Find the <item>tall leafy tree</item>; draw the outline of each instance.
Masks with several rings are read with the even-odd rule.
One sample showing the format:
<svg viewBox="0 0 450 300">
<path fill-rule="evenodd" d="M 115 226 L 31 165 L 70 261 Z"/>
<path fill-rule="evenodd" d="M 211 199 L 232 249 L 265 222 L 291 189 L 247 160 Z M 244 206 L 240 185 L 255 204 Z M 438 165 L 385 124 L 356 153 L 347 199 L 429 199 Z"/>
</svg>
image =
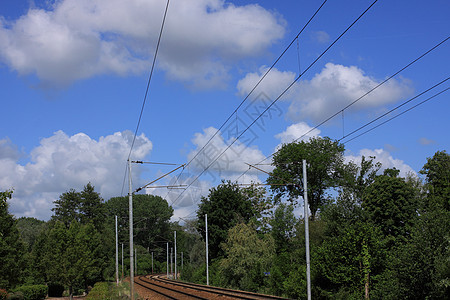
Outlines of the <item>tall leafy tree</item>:
<svg viewBox="0 0 450 300">
<path fill-rule="evenodd" d="M 447 210 L 450 210 L 450 156 L 445 150 L 436 152 L 433 157 L 427 159 L 427 161 L 420 172 L 421 174 L 425 175 L 426 185 L 428 193 L 428 200 L 430 206 L 435 205 L 441 206 Z"/>
<path fill-rule="evenodd" d="M 12 191 L 4 191 L 0 193 L 0 288 L 6 288 L 8 289 L 16 286 L 22 279 L 22 272 L 24 265 L 23 254 L 24 256 L 24 246 L 20 238 L 18 230 L 16 226 L 16 221 L 12 215 L 8 211 L 8 205 L 7 200 L 12 197 Z"/>
<path fill-rule="evenodd" d="M 173 214 L 173 209 L 161 196 L 138 194 L 133 196 L 133 215 L 134 231 L 135 235 L 134 242 L 146 248 L 152 248 L 154 241 L 168 240 L 172 239 L 173 233 L 170 229 L 170 219 Z M 114 228 L 114 216 L 118 215 L 119 240 L 123 242 L 128 241 L 129 227 L 129 197 L 113 197 L 106 202 L 105 206 L 109 227 Z"/>
<path fill-rule="evenodd" d="M 306 141 L 295 142 L 284 145 L 274 154 L 272 164 L 275 168 L 272 172 L 267 181 L 271 186 L 272 191 L 279 197 L 287 195 L 289 200 L 295 203 L 299 197 L 303 197 L 303 179 L 302 162 L 304 158 L 307 162 L 308 200 L 311 213 L 311 218 L 314 220 L 318 210 L 326 203 L 328 196 L 326 191 L 337 186 L 342 177 L 344 157 L 343 158 L 344 146 L 337 141 L 333 141 L 329 138 L 316 137 Z"/>
<path fill-rule="evenodd" d="M 369 219 L 375 224 L 380 227 L 389 242 L 389 246 L 393 246 L 397 241 L 405 242 L 409 236 L 413 224 L 417 216 L 418 202 L 415 192 L 411 185 L 406 182 L 404 178 L 398 177 L 399 171 L 395 169 L 386 169 L 383 175 L 377 176 L 373 183 L 368 187 L 363 199 L 362 207 L 366 212 Z"/>
<path fill-rule="evenodd" d="M 211 258 L 216 258 L 223 255 L 220 244 L 226 240 L 229 229 L 240 223 L 247 223 L 253 218 L 258 216 L 258 212 L 252 203 L 252 199 L 247 197 L 240 187 L 236 184 L 229 181 L 223 182 L 218 186 L 210 189 L 208 197 L 202 197 L 197 213 L 198 221 L 197 228 L 204 238 L 205 234 L 205 215 L 208 215 L 209 254 Z"/>
<path fill-rule="evenodd" d="M 271 265 L 271 259 L 275 249 L 273 241 L 270 235 L 266 235 L 264 239 L 259 238 L 257 232 L 252 226 L 242 223 L 235 226 L 228 231 L 228 236 L 226 242 L 222 244 L 225 253 L 225 257 L 221 262 L 220 267 L 222 276 L 227 286 L 257 292 L 263 292 L 262 287 L 265 287 L 265 272 L 269 272 Z"/>
</svg>

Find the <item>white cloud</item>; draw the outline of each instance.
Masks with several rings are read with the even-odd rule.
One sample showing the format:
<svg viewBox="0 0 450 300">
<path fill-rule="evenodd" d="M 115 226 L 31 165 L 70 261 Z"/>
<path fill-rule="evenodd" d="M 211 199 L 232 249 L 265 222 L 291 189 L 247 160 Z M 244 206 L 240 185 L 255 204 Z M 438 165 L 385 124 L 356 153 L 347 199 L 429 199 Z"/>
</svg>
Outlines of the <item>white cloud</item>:
<svg viewBox="0 0 450 300">
<path fill-rule="evenodd" d="M 378 80 L 364 74 L 364 71 L 354 66 L 348 67 L 331 63 L 327 63 L 320 73 L 316 74 L 311 80 L 305 80 L 295 83 L 280 99 L 291 103 L 286 116 L 295 122 L 307 119 L 319 122 L 339 111 L 360 97 L 379 84 L 383 80 Z M 366 110 L 375 108 L 379 109 L 389 104 L 394 103 L 411 93 L 412 89 L 408 80 L 399 81 L 392 78 L 346 110 L 346 113 Z M 273 101 L 296 79 L 296 74 L 289 71 L 283 71 L 273 68 L 252 94 L 256 96 L 263 92 Z M 252 90 L 258 81 L 267 70 L 264 65 L 258 72 L 245 74 L 247 75 L 237 83 L 238 93 L 242 96 Z"/>
<path fill-rule="evenodd" d="M 330 37 L 328 33 L 324 31 L 316 31 L 312 33 L 312 35 L 313 39 L 319 43 L 326 43 L 330 41 Z"/>
<path fill-rule="evenodd" d="M 31 216 L 47 220 L 51 214 L 50 210 L 53 206 L 53 202 L 64 192 L 72 188 L 80 190 L 90 181 L 106 200 L 112 196 L 118 196 L 121 192 L 118 188 L 118 183 L 122 182 L 125 169 L 125 164 L 133 136 L 131 131 L 117 132 L 110 136 L 100 137 L 98 141 L 92 139 L 84 133 L 78 133 L 70 137 L 60 130 L 50 137 L 42 139 L 39 146 L 32 150 L 30 162 L 25 165 L 18 164 L 15 157 L 0 158 L 0 189 L 14 189 L 14 193 L 10 208 L 11 213 L 22 216 Z M 152 148 L 152 142 L 143 134 L 136 138 L 133 150 L 133 158 L 142 159 L 149 154 Z M 136 167 L 133 171 L 133 177 L 138 179 L 139 171 Z M 0 142 L 0 153 L 4 153 L 4 146 L 4 142 Z"/>
<path fill-rule="evenodd" d="M 220 178 L 227 179 L 229 175 L 246 171 L 249 166 L 245 163 L 253 164 L 257 163 L 264 159 L 265 157 L 261 151 L 255 147 L 249 147 L 237 140 L 219 159 L 215 160 L 232 142 L 234 138 L 231 138 L 226 141 L 219 132 L 203 150 L 195 158 L 192 163 L 192 167 L 198 170 L 202 170 L 211 164 L 211 165 L 206 174 L 213 178 L 217 175 Z M 203 130 L 203 133 L 196 133 L 192 141 L 196 148 L 187 155 L 189 160 L 193 159 L 197 152 L 204 147 L 214 134 L 216 133 L 217 129 L 210 127 Z M 251 170 L 250 174 L 256 172 Z"/>
<path fill-rule="evenodd" d="M 324 69 L 310 80 L 302 81 L 297 84 L 293 89 L 290 94 L 292 98 L 288 113 L 288 117 L 295 121 L 297 121 L 307 118 L 317 122 L 321 121 L 335 113 L 354 101 L 379 84 L 383 80 L 377 80 L 364 74 L 363 70 L 353 66 L 348 67 L 331 63 L 327 63 Z M 412 89 L 408 80 L 400 81 L 391 79 L 350 107 L 346 112 L 353 112 L 367 109 L 383 107 L 388 104 L 397 102 L 403 97 L 411 93 Z"/>
<path fill-rule="evenodd" d="M 427 145 L 436 144 L 436 141 L 434 140 L 423 137 L 419 139 L 418 142 L 422 145 Z"/>
<path fill-rule="evenodd" d="M 285 131 L 274 136 L 276 137 L 276 138 L 281 140 L 281 144 L 285 144 L 290 143 L 297 140 L 298 139 L 299 141 L 304 140 L 308 140 L 312 137 L 316 137 L 320 135 L 320 130 L 318 129 L 314 129 L 304 122 L 300 122 L 300 123 L 293 124 L 288 127 Z"/>
<path fill-rule="evenodd" d="M 274 67 L 266 76 L 261 82 L 252 94 L 255 97 L 262 93 L 266 94 L 271 100 L 275 100 L 288 86 L 296 78 L 296 74 L 292 72 L 288 71 L 280 71 Z M 258 82 L 263 75 L 267 72 L 268 68 L 269 67 L 263 66 L 259 69 L 259 72 L 246 74 L 246 76 L 238 82 L 237 86 L 238 92 L 240 96 L 246 96 L 254 87 Z"/>
<path fill-rule="evenodd" d="M 408 173 L 417 174 L 409 165 L 405 164 L 402 160 L 393 158 L 391 154 L 387 151 L 383 149 L 377 149 L 373 150 L 369 149 L 362 149 L 357 156 L 349 155 L 345 156 L 345 161 L 354 161 L 359 166 L 361 161 L 362 156 L 368 157 L 373 156 L 375 157 L 375 162 L 379 162 L 383 165 L 379 172 L 383 172 L 386 168 L 395 168 L 400 170 L 400 177 L 407 177 Z"/>
<path fill-rule="evenodd" d="M 0 60 L 20 74 L 36 74 L 43 84 L 58 86 L 66 85 L 78 80 L 101 74 L 140 74 L 149 67 L 159 33 L 166 1 L 152 0 L 148 1 L 136 0 L 62 0 L 54 3 L 53 7 L 46 9 L 32 8 L 26 14 L 14 21 L 0 20 Z M 272 44 L 283 36 L 285 31 L 285 22 L 277 15 L 257 5 L 236 6 L 221 0 L 175 0 L 170 3 L 158 60 L 160 68 L 164 70 L 169 78 L 181 81 L 192 86 L 202 87 L 221 86 L 228 77 L 229 68 L 241 59 L 263 54 Z"/>
</svg>

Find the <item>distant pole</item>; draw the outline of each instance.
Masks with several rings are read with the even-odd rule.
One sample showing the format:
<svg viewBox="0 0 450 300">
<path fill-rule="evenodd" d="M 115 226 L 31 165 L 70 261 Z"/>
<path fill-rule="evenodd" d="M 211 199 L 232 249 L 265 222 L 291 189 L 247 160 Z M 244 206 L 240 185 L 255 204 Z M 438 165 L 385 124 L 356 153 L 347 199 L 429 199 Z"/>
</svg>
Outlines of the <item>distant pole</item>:
<svg viewBox="0 0 450 300">
<path fill-rule="evenodd" d="M 135 263 L 135 273 L 137 276 L 137 250 L 135 247 L 134 251 L 135 249 L 135 255 L 134 259 Z"/>
<path fill-rule="evenodd" d="M 177 243 L 176 235 L 176 231 L 174 231 L 174 264 L 175 268 L 174 266 L 175 274 L 175 280 L 177 280 L 177 254 L 176 241 Z"/>
<path fill-rule="evenodd" d="M 124 254 L 123 256 L 124 249 L 124 245 L 122 242 L 122 255 L 121 259 L 122 271 L 122 279 L 123 281 L 124 273 Z"/>
<path fill-rule="evenodd" d="M 306 262 L 307 268 L 306 272 L 307 280 L 307 294 L 308 300 L 311 300 L 311 288 L 310 267 L 310 261 L 309 240 L 309 222 L 308 207 L 307 186 L 306 160 L 303 160 L 303 168 L 304 200 L 304 207 L 305 229 L 305 235 L 306 257 Z"/>
<path fill-rule="evenodd" d="M 183 271 L 183 252 L 181 252 L 181 268 Z"/>
<path fill-rule="evenodd" d="M 208 227 L 207 218 L 207 214 L 205 214 L 205 219 L 206 237 L 206 273 L 207 285 L 209 285 L 209 270 L 208 253 Z"/>
<path fill-rule="evenodd" d="M 166 250 L 167 256 L 167 265 L 166 269 L 167 273 L 167 279 L 169 276 L 169 243 L 167 243 L 167 252 Z"/>
<path fill-rule="evenodd" d="M 170 269 L 171 277 L 173 280 L 173 247 L 171 247 L 170 260 Z"/>
<path fill-rule="evenodd" d="M 153 261 L 154 257 L 154 253 L 152 251 L 152 275 L 154 272 L 154 266 Z"/>
<path fill-rule="evenodd" d="M 129 232 L 130 254 L 130 294 L 131 300 L 134 300 L 134 266 L 133 257 L 134 253 L 133 248 L 133 213 L 132 192 L 132 188 L 131 167 L 131 161 L 132 160 L 128 159 L 128 165 L 129 191 Z"/>
<path fill-rule="evenodd" d="M 115 217 L 115 231 L 116 243 L 115 247 L 116 253 L 115 261 L 116 267 L 116 284 L 118 287 L 119 281 L 119 275 L 118 258 L 118 227 L 117 214 Z"/>
</svg>

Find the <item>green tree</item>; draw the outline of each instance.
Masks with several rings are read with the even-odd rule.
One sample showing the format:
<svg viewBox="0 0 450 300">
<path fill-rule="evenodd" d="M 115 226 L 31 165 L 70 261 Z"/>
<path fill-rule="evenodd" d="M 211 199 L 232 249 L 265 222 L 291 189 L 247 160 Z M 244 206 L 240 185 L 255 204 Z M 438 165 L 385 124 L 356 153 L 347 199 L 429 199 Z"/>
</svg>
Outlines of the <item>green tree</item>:
<svg viewBox="0 0 450 300">
<path fill-rule="evenodd" d="M 314 220 L 317 212 L 326 202 L 328 198 L 327 190 L 336 187 L 342 178 L 344 156 L 343 158 L 344 149 L 343 145 L 327 137 L 323 138 L 318 137 L 312 138 L 308 141 L 301 141 L 283 145 L 280 150 L 276 152 L 273 158 L 272 164 L 275 168 L 272 172 L 267 181 L 271 188 L 278 198 L 286 195 L 291 202 L 296 203 L 296 199 L 303 196 L 303 173 L 302 162 L 304 158 L 307 162 L 308 200 L 311 213 L 311 219 Z"/>
<path fill-rule="evenodd" d="M 44 221 L 29 217 L 22 217 L 17 220 L 17 227 L 19 231 L 22 240 L 26 245 L 29 252 L 32 250 L 34 244 L 39 236 L 42 232 L 47 227 L 47 223 Z"/>
<path fill-rule="evenodd" d="M 411 228 L 417 216 L 418 204 L 418 200 L 415 192 L 412 186 L 406 182 L 404 178 L 397 177 L 400 171 L 393 169 L 386 169 L 383 175 L 377 176 L 372 184 L 368 187 L 364 196 L 362 206 L 371 222 L 379 226 L 389 242 L 388 247 L 392 246 L 399 241 L 405 242 L 410 234 Z"/>
<path fill-rule="evenodd" d="M 48 280 L 54 283 L 61 283 L 68 287 L 71 299 L 75 288 L 87 288 L 87 286 L 101 280 L 104 266 L 104 261 L 102 257 L 102 241 L 100 233 L 96 231 L 94 225 L 90 223 L 84 225 L 77 222 L 72 222 L 68 229 L 62 221 L 55 221 L 44 236 L 43 249 L 40 249 L 41 253 L 41 265 Z"/>
<path fill-rule="evenodd" d="M 271 230 L 271 234 L 274 240 L 276 248 L 276 252 L 279 254 L 286 251 L 290 250 L 291 241 L 295 233 L 296 219 L 293 212 L 294 208 L 292 205 L 281 203 L 274 211 L 272 219 L 270 220 Z"/>
<path fill-rule="evenodd" d="M 208 214 L 208 227 L 209 253 L 211 258 L 216 258 L 223 255 L 220 244 L 226 240 L 229 229 L 240 223 L 247 223 L 258 214 L 251 201 L 237 184 L 229 182 L 223 182 L 218 186 L 210 189 L 208 197 L 202 197 L 197 214 L 198 221 L 197 226 L 198 231 L 205 237 L 205 215 Z"/>
<path fill-rule="evenodd" d="M 161 196 L 138 194 L 133 196 L 133 204 L 134 242 L 148 249 L 153 247 L 153 243 L 157 241 L 173 239 L 173 231 L 170 230 L 170 219 L 173 214 L 173 209 Z M 118 215 L 119 241 L 128 241 L 129 231 L 129 197 L 113 197 L 106 202 L 105 206 L 107 218 L 107 222 L 113 233 L 115 225 L 115 216 Z"/>
<path fill-rule="evenodd" d="M 426 185 L 428 193 L 428 200 L 430 206 L 435 205 L 439 205 L 446 209 L 447 211 L 450 210 L 450 155 L 445 151 L 437 151 L 432 158 L 427 158 L 427 162 L 419 173 L 425 175 Z"/>
<path fill-rule="evenodd" d="M 24 267 L 24 262 L 23 258 L 24 252 L 24 246 L 20 238 L 18 230 L 16 226 L 16 221 L 12 215 L 8 211 L 8 205 L 7 200 L 12 198 L 12 191 L 4 191 L 0 193 L 0 288 L 4 288 L 8 289 L 14 287 L 22 281 L 22 271 Z"/>
<path fill-rule="evenodd" d="M 225 254 L 225 258 L 221 260 L 220 265 L 221 275 L 227 286 L 255 292 L 265 292 L 262 289 L 265 285 L 266 278 L 265 273 L 270 271 L 271 263 L 271 259 L 275 249 L 273 241 L 270 235 L 266 235 L 264 239 L 259 238 L 257 232 L 252 226 L 242 223 L 240 223 L 229 230 L 226 242 L 222 244 Z"/>
</svg>

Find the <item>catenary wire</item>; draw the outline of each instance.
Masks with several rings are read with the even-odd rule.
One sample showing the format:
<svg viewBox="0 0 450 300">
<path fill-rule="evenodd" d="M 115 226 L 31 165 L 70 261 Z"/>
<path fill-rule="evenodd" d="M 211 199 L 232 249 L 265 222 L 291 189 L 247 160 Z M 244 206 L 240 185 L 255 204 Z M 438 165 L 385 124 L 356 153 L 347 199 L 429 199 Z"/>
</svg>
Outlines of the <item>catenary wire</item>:
<svg viewBox="0 0 450 300">
<path fill-rule="evenodd" d="M 371 5 L 362 13 L 332 42 L 312 63 L 288 85 L 280 95 L 254 120 L 246 129 L 242 131 L 240 135 L 238 136 L 213 160 L 204 169 L 188 186 L 184 191 L 180 193 L 178 197 L 173 201 L 172 200 L 172 205 L 176 203 L 176 202 L 187 189 L 213 165 L 227 150 L 252 126 L 285 94 L 309 69 L 338 41 L 345 35 L 347 31 L 355 25 L 373 6 L 378 0 L 376 0 L 371 3 Z"/>
<path fill-rule="evenodd" d="M 137 124 L 128 156 L 127 160 L 131 160 L 130 159 L 135 142 L 140 125 L 144 109 L 146 102 L 153 73 L 160 44 L 162 36 L 166 18 L 169 4 L 170 0 L 167 0 L 167 1 L 163 18 L 155 51 L 150 71 L 144 96 Z M 124 178 L 122 188 L 121 195 L 123 195 L 123 192 L 126 178 L 127 170 L 128 169 L 126 166 L 125 171 Z"/>
<path fill-rule="evenodd" d="M 196 154 L 186 163 L 185 168 L 187 168 L 194 160 L 209 144 L 214 138 L 223 128 L 234 115 L 237 115 L 238 111 L 269 73 L 294 43 L 296 40 L 298 44 L 299 37 L 301 34 L 311 22 L 319 12 L 328 0 L 324 0 L 322 3 L 307 22 L 284 50 L 267 70 L 255 85 L 241 102 L 236 108 L 223 123 L 215 132 Z M 185 169 L 183 169 L 176 178 L 176 182 L 178 181 Z M 170 190 L 165 197 L 166 199 L 170 192 Z"/>
<path fill-rule="evenodd" d="M 415 63 L 420 60 L 450 39 L 450 35 L 437 44 L 399 70 L 377 85 L 364 94 L 347 105 L 343 108 L 327 118 L 323 121 L 303 134 L 291 142 L 295 142 L 306 136 L 314 130 L 318 128 L 322 125 L 329 121 L 339 114 L 344 112 L 347 109 L 362 99 L 385 83 L 396 76 Z M 264 159 L 257 163 L 260 164 L 268 159 L 277 153 L 279 151 L 276 151 L 264 158 Z M 249 171 L 245 170 L 240 176 L 236 178 L 236 182 Z"/>
<path fill-rule="evenodd" d="M 406 101 L 390 110 L 358 128 L 338 140 L 339 142 L 344 139 L 352 135 L 368 126 L 373 123 L 389 114 L 403 106 L 409 103 L 415 99 L 436 88 L 450 79 L 448 76 L 447 78 L 433 86 Z M 448 90 L 449 88 L 447 88 L 442 91 L 432 96 L 397 115 L 364 132 L 364 133 L 350 139 L 345 142 L 345 143 L 350 141 L 364 134 L 397 117 L 426 102 Z"/>
</svg>

